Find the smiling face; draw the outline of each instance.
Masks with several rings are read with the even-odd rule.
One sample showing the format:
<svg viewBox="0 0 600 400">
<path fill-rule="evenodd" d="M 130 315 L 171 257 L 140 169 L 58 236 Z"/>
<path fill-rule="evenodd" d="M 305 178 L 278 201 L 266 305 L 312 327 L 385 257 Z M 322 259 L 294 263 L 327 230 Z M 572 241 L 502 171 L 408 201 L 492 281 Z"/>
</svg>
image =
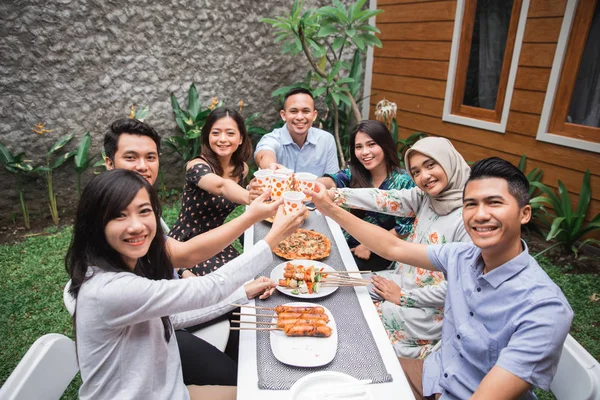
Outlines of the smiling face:
<svg viewBox="0 0 600 400">
<path fill-rule="evenodd" d="M 124 169 L 136 172 L 143 176 L 152 186 L 158 177 L 159 165 L 159 158 L 156 143 L 148 136 L 124 133 L 119 136 L 116 152 L 112 161 L 108 156 L 105 160 L 107 169 Z"/>
<path fill-rule="evenodd" d="M 142 188 L 127 207 L 119 213 L 119 216 L 109 221 L 104 230 L 107 243 L 117 252 L 121 255 L 122 259 L 132 271 L 135 267 L 137 260 L 147 254 L 153 239 L 156 233 L 156 217 L 153 211 L 149 195 L 145 188 Z"/>
<path fill-rule="evenodd" d="M 308 94 L 302 93 L 297 93 L 287 98 L 284 105 L 284 110 L 280 111 L 281 118 L 285 121 L 288 130 L 293 139 L 297 143 L 303 143 L 309 130 L 317 116 L 317 111 L 315 110 L 314 101 Z"/>
<path fill-rule="evenodd" d="M 497 178 L 483 178 L 470 181 L 466 184 L 463 205 L 463 219 L 466 230 L 475 245 L 481 248 L 484 258 L 495 258 L 499 265 L 515 257 L 520 252 L 521 246 L 520 241 L 521 225 L 527 223 L 531 216 L 531 206 L 519 207 L 517 199 L 510 194 L 508 188 L 508 183 L 505 179 Z"/>
<path fill-rule="evenodd" d="M 354 148 L 355 156 L 368 171 L 372 173 L 375 170 L 381 168 L 385 171 L 386 167 L 385 160 L 385 154 L 382 148 L 366 133 L 360 131 L 356 134 Z"/>
<path fill-rule="evenodd" d="M 238 148 L 242 143 L 242 138 L 237 124 L 231 117 L 225 117 L 215 121 L 211 128 L 209 135 L 209 145 L 213 152 L 219 157 L 230 157 Z"/>
<path fill-rule="evenodd" d="M 409 169 L 414 181 L 418 187 L 430 196 L 434 197 L 440 194 L 445 189 L 448 184 L 448 179 L 446 173 L 439 163 L 430 157 L 418 152 L 414 152 L 409 158 Z"/>
</svg>

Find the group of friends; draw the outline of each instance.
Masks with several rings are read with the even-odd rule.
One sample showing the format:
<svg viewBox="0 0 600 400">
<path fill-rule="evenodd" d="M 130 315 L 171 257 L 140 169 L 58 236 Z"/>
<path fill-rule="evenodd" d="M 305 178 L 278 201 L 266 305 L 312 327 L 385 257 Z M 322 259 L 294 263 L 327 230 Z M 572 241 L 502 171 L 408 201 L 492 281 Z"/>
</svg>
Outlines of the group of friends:
<svg viewBox="0 0 600 400">
<path fill-rule="evenodd" d="M 340 171 L 333 135 L 313 126 L 317 116 L 312 93 L 305 89 L 293 89 L 286 94 L 280 115 L 285 125 L 262 137 L 254 152 L 241 115 L 231 107 L 213 109 L 203 128 L 201 155 L 187 163 L 180 215 L 170 231 L 161 217 L 161 207 L 153 187 L 159 171 L 160 136 L 150 125 L 131 118 L 113 121 L 104 137 L 107 171 L 94 178 L 84 190 L 77 209 L 72 241 L 65 262 L 71 279 L 69 291 L 75 301 L 74 326 L 81 377 L 80 398 L 235 399 L 237 372 L 235 335 L 224 353 L 189 332 L 227 316 L 237 304 L 272 295 L 276 283 L 265 277 L 255 279 L 273 260 L 272 249 L 301 226 L 306 208 L 285 215 L 280 200 L 267 202 L 269 194 L 248 178 L 248 161 L 253 155 L 258 168 L 287 168 L 320 176 L 315 189 L 306 191 L 320 212 L 336 221 L 342 228 L 359 269 L 372 271 L 369 290 L 416 399 L 531 399 L 534 386 L 548 391 L 574 314 L 564 295 L 529 254 L 526 243 L 521 240 L 521 226 L 531 219 L 527 178 L 511 163 L 495 157 L 478 161 L 471 168 L 447 138 L 423 137 L 406 152 L 403 170 L 387 126 L 377 121 L 361 121 L 350 134 L 350 166 Z M 251 225 L 277 214 L 267 236 L 241 255 L 231 245 Z M 226 223 L 225 219 L 237 205 L 248 205 L 244 213 Z"/>
</svg>

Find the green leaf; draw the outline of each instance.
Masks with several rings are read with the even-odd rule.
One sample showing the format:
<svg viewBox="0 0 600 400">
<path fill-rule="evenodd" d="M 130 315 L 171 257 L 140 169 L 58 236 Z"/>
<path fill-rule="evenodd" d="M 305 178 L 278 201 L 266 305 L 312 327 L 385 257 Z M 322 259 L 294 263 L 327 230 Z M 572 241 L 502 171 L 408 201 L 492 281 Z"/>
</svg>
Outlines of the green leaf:
<svg viewBox="0 0 600 400">
<path fill-rule="evenodd" d="M 551 240 L 559 234 L 562 230 L 560 226 L 565 219 L 564 217 L 559 217 L 554 219 L 549 233 L 548 234 L 546 238 L 547 242 Z"/>
<path fill-rule="evenodd" d="M 336 79 L 339 72 L 342 67 L 343 63 L 339 61 L 337 62 L 336 62 L 328 75 L 328 77 L 327 79 L 329 83 Z"/>
<path fill-rule="evenodd" d="M 355 36 L 351 38 L 352 42 L 362 51 L 366 50 L 365 49 L 365 45 L 363 40 L 358 36 Z"/>
<path fill-rule="evenodd" d="M 199 100 L 198 95 L 197 89 L 194 83 L 192 83 L 188 91 L 188 105 L 190 117 L 195 120 L 197 115 L 200 111 L 201 107 L 201 104 Z"/>
<path fill-rule="evenodd" d="M 361 85 L 361 80 L 363 73 L 361 56 L 359 50 L 356 50 L 354 54 L 351 69 L 350 67 L 349 77 L 355 81 L 353 83 L 348 85 L 350 92 L 355 99 L 357 95 Z"/>
<path fill-rule="evenodd" d="M 527 155 L 523 154 L 519 162 L 518 167 L 519 170 L 524 173 L 525 171 L 526 160 L 526 156 Z"/>
<path fill-rule="evenodd" d="M 562 215 L 568 220 L 571 220 L 572 214 L 572 207 L 569 195 L 567 190 L 564 184 L 559 180 L 558 183 L 558 188 L 561 204 Z"/>
<path fill-rule="evenodd" d="M 56 158 L 53 163 L 51 168 L 52 170 L 57 168 L 59 167 L 72 156 L 74 155 L 73 152 L 68 152 Z"/>
<path fill-rule="evenodd" d="M 349 37 L 352 38 L 357 34 L 356 29 L 352 28 L 350 28 L 345 30 L 345 34 Z"/>
<path fill-rule="evenodd" d="M 74 160 L 75 166 L 79 168 L 83 166 L 84 163 L 87 158 L 88 151 L 91 144 L 91 136 L 88 130 L 83 137 L 79 145 L 76 149 Z"/>
<path fill-rule="evenodd" d="M 338 31 L 337 27 L 333 25 L 327 24 L 329 25 L 324 25 L 320 27 L 318 34 L 317 32 L 317 37 L 326 37 L 333 34 L 337 33 Z"/>
<path fill-rule="evenodd" d="M 351 107 L 351 103 L 348 96 L 345 93 L 341 92 L 338 95 L 340 100 L 349 107 Z"/>
<path fill-rule="evenodd" d="M 330 92 L 330 95 L 335 103 L 338 104 L 340 103 L 340 98 L 338 94 L 334 92 Z"/>
<path fill-rule="evenodd" d="M 367 0 L 358 0 L 357 3 L 353 4 L 350 8 L 351 12 L 350 22 L 352 22 L 359 18 L 362 14 L 361 8 L 362 9 L 366 1 Z"/>
<path fill-rule="evenodd" d="M 345 38 L 346 37 L 340 36 L 335 38 L 332 44 L 332 49 L 335 51 L 339 50 L 346 41 Z"/>
<path fill-rule="evenodd" d="M 364 10 L 361 14 L 356 20 L 356 22 L 362 22 L 368 20 L 368 19 L 377 15 L 383 12 L 384 11 L 379 9 L 377 10 Z"/>
<path fill-rule="evenodd" d="M 324 87 L 317 87 L 313 92 L 313 97 L 317 98 L 321 96 L 326 90 L 326 88 Z"/>
<path fill-rule="evenodd" d="M 282 33 L 274 39 L 274 43 L 277 43 L 289 37 L 290 35 L 286 33 Z"/>
<path fill-rule="evenodd" d="M 69 134 L 59 138 L 55 144 L 51 147 L 47 154 L 52 154 L 63 147 L 73 138 L 74 134 Z"/>
<path fill-rule="evenodd" d="M 357 26 L 354 28 L 358 30 L 371 32 L 376 33 L 380 33 L 380 30 L 374 26 L 367 24 L 362 24 L 364 25 Z"/>
<path fill-rule="evenodd" d="M 320 14 L 325 15 L 330 18 L 334 21 L 338 23 L 343 24 L 347 21 L 345 12 L 338 9 L 334 7 L 328 6 L 324 6 L 316 11 Z"/>
<path fill-rule="evenodd" d="M 370 45 L 376 46 L 380 48 L 382 47 L 382 44 L 379 38 L 372 34 L 358 34 L 355 39 L 360 38 L 365 44 Z"/>
<path fill-rule="evenodd" d="M 5 165 L 14 162 L 14 156 L 12 152 L 4 145 L 0 142 L 0 162 Z"/>
</svg>

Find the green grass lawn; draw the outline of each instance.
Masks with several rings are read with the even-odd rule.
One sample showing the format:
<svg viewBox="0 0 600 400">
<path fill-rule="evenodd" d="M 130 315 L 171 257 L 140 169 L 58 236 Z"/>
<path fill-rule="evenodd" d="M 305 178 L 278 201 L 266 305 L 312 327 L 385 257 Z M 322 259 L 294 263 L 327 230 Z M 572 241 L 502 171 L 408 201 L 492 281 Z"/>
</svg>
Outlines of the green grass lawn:
<svg viewBox="0 0 600 400">
<path fill-rule="evenodd" d="M 47 333 L 62 333 L 72 338 L 72 321 L 63 304 L 62 298 L 63 288 L 68 279 L 64 265 L 64 257 L 69 243 L 72 229 L 66 228 L 55 232 L 49 229 L 46 235 L 29 238 L 17 244 L 0 246 L 0 307 L 1 313 L 0 336 L 2 340 L 0 351 L 0 386 L 5 381 L 27 350 L 36 339 Z M 575 312 L 571 335 L 589 351 L 596 359 L 600 359 L 600 330 L 597 325 L 600 320 L 600 303 L 593 303 L 589 297 L 595 293 L 600 294 L 600 280 L 596 274 L 570 274 L 568 267 L 553 266 L 544 258 L 540 264 L 555 282 L 560 286 Z M 170 225 L 177 219 L 179 204 L 165 207 L 164 212 L 165 221 Z M 80 381 L 77 377 L 63 397 L 65 399 L 76 399 Z M 538 391 L 538 396 L 543 399 L 553 399 L 552 395 Z M 231 216 L 237 216 L 242 211 L 239 207 Z"/>
</svg>

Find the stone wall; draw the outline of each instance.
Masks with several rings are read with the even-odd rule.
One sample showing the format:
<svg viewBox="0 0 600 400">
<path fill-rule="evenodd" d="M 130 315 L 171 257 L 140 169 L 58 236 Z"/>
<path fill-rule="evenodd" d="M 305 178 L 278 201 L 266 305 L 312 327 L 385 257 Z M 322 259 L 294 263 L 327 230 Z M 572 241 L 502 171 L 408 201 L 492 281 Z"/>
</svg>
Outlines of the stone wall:
<svg viewBox="0 0 600 400">
<path fill-rule="evenodd" d="M 131 104 L 148 105 L 151 111 L 145 121 L 156 127 L 163 136 L 172 135 L 176 129 L 169 100 L 172 91 L 185 105 L 188 86 L 195 81 L 202 100 L 206 105 L 214 95 L 231 106 L 244 99 L 244 114 L 258 111 L 264 114 L 260 124 L 268 128 L 277 116 L 278 106 L 269 94 L 277 88 L 302 79 L 309 67 L 303 55 L 281 57 L 281 47 L 273 43 L 272 27 L 259 21 L 263 17 L 274 17 L 289 12 L 292 1 L 262 0 L 142 0 L 133 2 L 106 0 L 14 0 L 0 2 L 0 141 L 14 152 L 25 151 L 29 159 L 41 163 L 47 149 L 62 135 L 75 132 L 75 138 L 67 149 L 73 148 L 87 130 L 92 133 L 93 154 L 99 154 L 104 129 L 111 120 L 128 115 Z M 75 176 L 70 162 L 54 174 L 60 212 L 71 211 L 75 200 Z M 20 210 L 14 177 L 3 169 L 0 173 L 3 189 L 0 199 L 0 218 L 5 221 L 16 214 L 20 220 Z M 33 177 L 26 182 L 27 198 L 34 218 L 46 218 L 47 211 L 44 181 Z M 178 188 L 182 183 L 181 163 L 174 157 L 163 159 L 169 185 Z M 32 127 L 42 120 L 52 132 L 41 136 L 32 132 Z M 325 0 L 306 0 L 305 8 L 330 3 Z M 87 171 L 83 180 L 88 181 L 92 174 Z"/>
</svg>

